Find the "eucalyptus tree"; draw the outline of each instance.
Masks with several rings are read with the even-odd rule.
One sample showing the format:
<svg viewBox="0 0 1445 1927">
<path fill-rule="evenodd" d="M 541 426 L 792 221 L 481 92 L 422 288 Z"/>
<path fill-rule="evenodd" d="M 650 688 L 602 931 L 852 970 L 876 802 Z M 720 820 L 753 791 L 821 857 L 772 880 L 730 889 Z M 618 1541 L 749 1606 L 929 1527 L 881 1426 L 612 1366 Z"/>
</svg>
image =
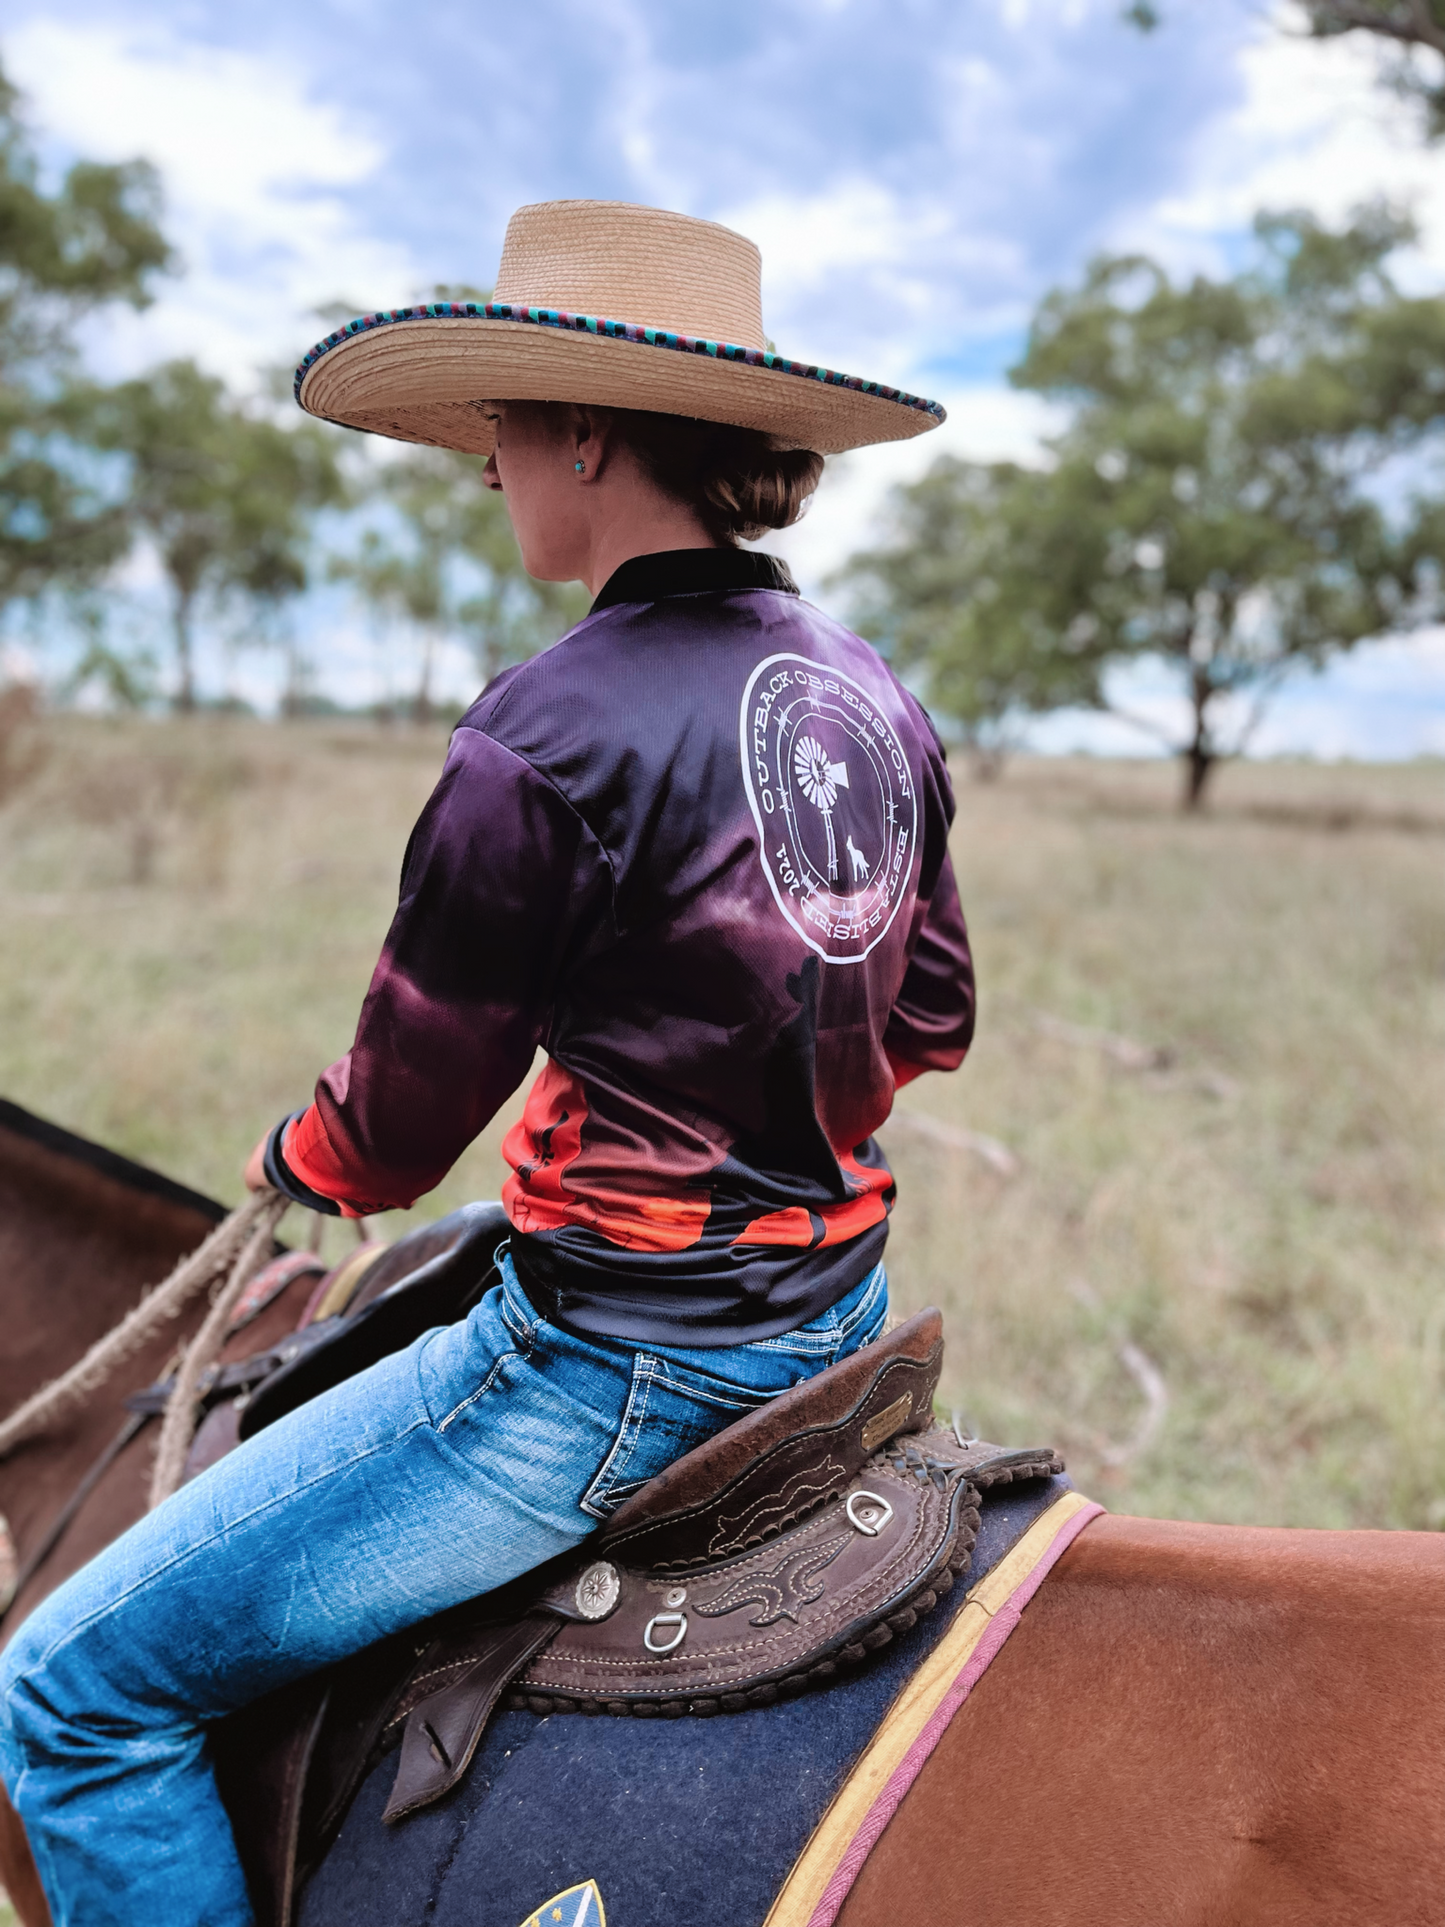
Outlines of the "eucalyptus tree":
<svg viewBox="0 0 1445 1927">
<path fill-rule="evenodd" d="M 1074 699 L 1109 706 L 1105 671 L 1125 660 L 1151 656 L 1171 665 L 1187 703 L 1188 729 L 1169 743 L 1186 764 L 1185 803 L 1197 806 L 1218 758 L 1238 748 L 1283 674 L 1434 610 L 1437 591 L 1422 533 L 1438 510 L 1426 501 L 1386 514 L 1376 478 L 1392 457 L 1438 440 L 1445 423 L 1445 302 L 1400 293 L 1389 260 L 1414 234 L 1405 218 L 1373 207 L 1335 231 L 1302 214 L 1259 218 L 1255 259 L 1231 279 L 1175 281 L 1140 256 L 1099 259 L 1077 286 L 1052 292 L 1037 310 L 1013 383 L 1051 399 L 1067 417 L 1040 471 L 941 465 L 903 494 L 893 541 L 851 565 L 871 631 L 919 665 L 942 708 L 957 688 L 979 688 L 994 657 L 1014 671 L 991 684 L 995 715 Z"/>
<path fill-rule="evenodd" d="M 0 606 L 55 586 L 94 580 L 124 549 L 129 538 L 124 509 L 107 466 L 95 459 L 89 435 L 96 391 L 79 378 L 76 333 L 79 322 L 110 302 L 145 306 L 153 278 L 170 264 L 170 251 L 158 225 L 159 196 L 155 172 L 139 161 L 113 166 L 78 160 L 53 190 L 44 188 L 17 92 L 0 71 Z"/>
<path fill-rule="evenodd" d="M 979 464 L 943 457 L 918 482 L 895 491 L 884 542 L 852 558 L 839 578 L 855 590 L 854 622 L 903 672 L 917 671 L 926 679 L 930 701 L 960 735 L 975 773 L 996 776 L 1021 718 L 1057 707 L 1102 703 L 1101 662 L 1094 624 L 1075 620 L 1098 564 L 1096 538 L 1087 518 L 1072 516 L 1053 476 L 1015 463 Z"/>
<path fill-rule="evenodd" d="M 221 380 L 180 359 L 110 390 L 96 409 L 95 439 L 127 463 L 127 513 L 152 544 L 169 585 L 175 669 L 174 707 L 184 714 L 196 707 L 195 634 L 199 611 L 239 600 L 254 610 L 274 611 L 309 585 L 312 522 L 319 511 L 344 499 L 332 433 L 311 422 L 285 427 L 231 397 Z"/>
<path fill-rule="evenodd" d="M 469 641 L 484 682 L 509 664 L 536 654 L 584 612 L 587 603 L 574 586 L 538 582 L 525 573 L 501 495 L 484 484 L 480 459 L 446 450 L 417 448 L 373 468 L 370 493 L 374 512 L 354 555 L 337 560 L 333 572 L 350 581 L 367 603 L 412 627 L 420 641 L 418 682 L 410 707 L 414 721 L 428 722 L 432 711 L 436 648 L 447 638 Z"/>
</svg>

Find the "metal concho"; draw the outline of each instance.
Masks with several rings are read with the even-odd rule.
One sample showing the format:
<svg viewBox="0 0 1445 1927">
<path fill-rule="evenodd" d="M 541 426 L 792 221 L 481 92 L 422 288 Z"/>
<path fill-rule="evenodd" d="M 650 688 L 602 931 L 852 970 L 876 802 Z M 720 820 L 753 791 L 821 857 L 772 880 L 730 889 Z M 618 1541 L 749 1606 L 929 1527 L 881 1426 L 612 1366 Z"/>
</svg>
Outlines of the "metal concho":
<svg viewBox="0 0 1445 1927">
<path fill-rule="evenodd" d="M 578 1578 L 574 1595 L 577 1612 L 587 1621 L 598 1621 L 607 1617 L 617 1605 L 620 1594 L 620 1576 L 617 1570 L 609 1561 L 594 1561 Z"/>
<path fill-rule="evenodd" d="M 644 1630 L 644 1645 L 649 1652 L 660 1655 L 669 1653 L 679 1647 L 687 1633 L 688 1621 L 686 1614 L 679 1612 L 664 1612 L 652 1616 Z M 662 1644 L 654 1643 L 654 1629 L 665 1626 L 673 1626 L 677 1629 L 669 1641 Z"/>
<path fill-rule="evenodd" d="M 858 1490 L 849 1495 L 845 1509 L 847 1518 L 857 1531 L 866 1536 L 875 1537 L 889 1522 L 893 1515 L 893 1507 L 885 1497 L 869 1490 Z M 855 1507 L 861 1502 L 867 1502 L 880 1509 L 881 1516 L 871 1519 L 864 1519 L 855 1512 Z"/>
</svg>

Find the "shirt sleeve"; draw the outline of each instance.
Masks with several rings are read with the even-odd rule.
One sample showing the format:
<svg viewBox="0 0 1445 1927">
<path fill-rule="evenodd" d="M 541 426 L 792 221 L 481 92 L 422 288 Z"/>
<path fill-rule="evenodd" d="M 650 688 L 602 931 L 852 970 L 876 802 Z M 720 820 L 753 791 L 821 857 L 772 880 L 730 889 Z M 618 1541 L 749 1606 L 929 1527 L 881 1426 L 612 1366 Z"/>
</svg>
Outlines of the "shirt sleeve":
<svg viewBox="0 0 1445 1927">
<path fill-rule="evenodd" d="M 948 852 L 948 828 L 954 817 L 954 797 L 939 748 L 934 778 L 937 804 L 931 813 L 932 858 L 925 862 L 925 876 L 937 864 L 929 906 L 881 1040 L 894 1076 L 894 1089 L 900 1089 L 927 1071 L 957 1071 L 972 1041 L 976 1001 L 973 964 L 952 858 Z"/>
<path fill-rule="evenodd" d="M 546 1031 L 554 994 L 575 945 L 610 902 L 611 877 L 604 851 L 565 797 L 527 762 L 476 729 L 462 727 L 454 737 L 441 778 L 414 830 L 404 862 L 399 905 L 362 1009 L 353 1048 L 319 1078 L 312 1106 L 284 1128 L 277 1161 L 299 1190 L 334 1200 L 348 1217 L 408 1206 L 436 1185 L 523 1078 Z"/>
</svg>

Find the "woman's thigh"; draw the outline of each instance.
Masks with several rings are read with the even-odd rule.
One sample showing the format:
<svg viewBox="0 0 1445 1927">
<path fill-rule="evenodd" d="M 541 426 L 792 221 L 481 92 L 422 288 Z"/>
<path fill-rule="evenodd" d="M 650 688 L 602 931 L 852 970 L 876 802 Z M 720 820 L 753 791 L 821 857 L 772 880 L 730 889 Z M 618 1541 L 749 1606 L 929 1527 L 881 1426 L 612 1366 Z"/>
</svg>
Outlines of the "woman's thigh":
<svg viewBox="0 0 1445 1927">
<path fill-rule="evenodd" d="M 211 1720 L 286 1682 L 518 1574 L 577 1543 L 596 1527 L 579 1502 L 613 1444 L 631 1380 L 625 1362 L 579 1344 L 561 1356 L 521 1351 L 495 1291 L 461 1324 L 438 1331 L 287 1416 L 181 1489 L 45 1602 L 18 1632 L 4 1669 L 13 1688 L 42 1669 L 46 1696 L 82 1717 Z"/>
<path fill-rule="evenodd" d="M 538 1317 L 504 1264 L 503 1280 L 463 1322 L 439 1330 L 290 1414 L 187 1485 L 46 1601 L 19 1631 L 2 1665 L 20 1722 L 46 1705 L 115 1729 L 212 1721 L 278 1686 L 506 1581 L 579 1543 L 646 1479 L 715 1432 L 873 1336 L 887 1308 L 882 1269 L 831 1313 L 783 1339 L 716 1352 L 659 1353 L 578 1338 Z"/>
</svg>

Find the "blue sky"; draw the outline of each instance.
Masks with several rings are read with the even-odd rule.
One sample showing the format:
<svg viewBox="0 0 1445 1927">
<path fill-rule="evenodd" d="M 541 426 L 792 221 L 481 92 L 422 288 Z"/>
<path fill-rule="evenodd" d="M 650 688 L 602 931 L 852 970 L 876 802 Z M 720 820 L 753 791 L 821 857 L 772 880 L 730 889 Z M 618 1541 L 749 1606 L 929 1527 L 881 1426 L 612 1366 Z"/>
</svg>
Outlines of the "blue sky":
<svg viewBox="0 0 1445 1927">
<path fill-rule="evenodd" d="M 1229 260 L 1256 205 L 1307 204 L 1332 217 L 1372 190 L 1412 200 L 1427 232 L 1411 274 L 1420 286 L 1445 286 L 1445 155 L 1421 150 L 1400 108 L 1374 89 L 1368 49 L 1301 45 L 1255 0 L 1171 0 L 1164 29 L 1144 37 L 1121 24 L 1117 0 L 752 0 L 726 7 L 541 0 L 519 5 L 343 0 L 113 4 L 111 0 L 11 0 L 0 48 L 55 164 L 79 150 L 110 159 L 144 151 L 159 165 L 187 271 L 144 316 L 112 319 L 89 343 L 97 367 L 118 374 L 167 354 L 191 353 L 244 384 L 263 366 L 293 362 L 321 331 L 313 311 L 332 301 L 387 307 L 443 282 L 491 280 L 507 215 L 522 201 L 581 195 L 652 202 L 729 222 L 763 246 L 766 326 L 784 351 L 939 396 L 951 421 L 920 444 L 853 455 L 827 479 L 810 520 L 784 543 L 810 588 L 868 533 L 886 489 L 942 451 L 1029 456 L 1048 418 L 1003 380 L 1035 300 L 1102 248 L 1145 246 L 1178 267 Z M 1445 749 L 1435 644 L 1429 639 L 1390 658 L 1369 703 L 1343 670 L 1281 700 L 1284 737 L 1327 754 Z M 314 612 L 328 676 L 353 688 L 377 674 L 378 650 L 362 616 L 331 596 Z M 271 669 L 260 659 L 247 670 L 260 694 Z"/>
</svg>

